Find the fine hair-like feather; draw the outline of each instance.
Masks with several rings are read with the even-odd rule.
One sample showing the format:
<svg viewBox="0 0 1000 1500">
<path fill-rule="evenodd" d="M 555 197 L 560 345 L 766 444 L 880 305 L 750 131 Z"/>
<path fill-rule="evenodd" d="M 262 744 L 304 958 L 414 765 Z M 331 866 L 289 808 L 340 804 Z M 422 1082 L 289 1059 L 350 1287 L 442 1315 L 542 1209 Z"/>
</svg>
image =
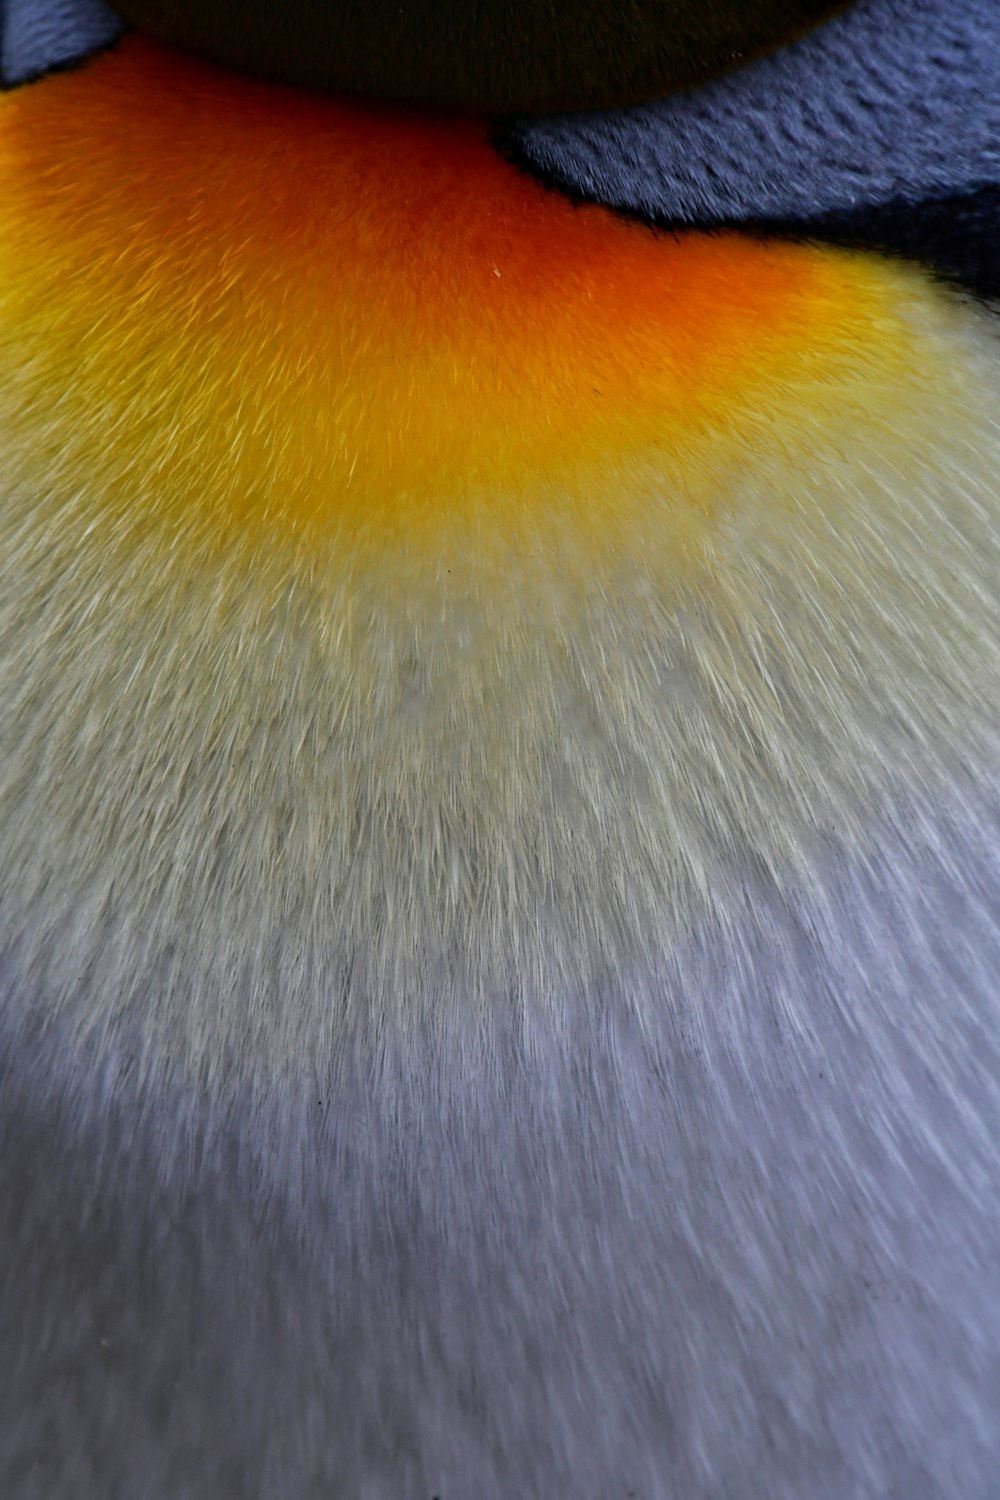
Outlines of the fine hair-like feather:
<svg viewBox="0 0 1000 1500">
<path fill-rule="evenodd" d="M 1000 832 L 996 708 L 1000 686 L 1000 354 L 994 315 L 916 268 L 825 247 L 663 236 L 552 194 L 496 156 L 477 127 L 396 118 L 244 82 L 132 38 L 83 70 L 0 99 L 0 693 L 0 1180 L 2 1184 L 0 1493 L 14 1500 L 113 1495 L 164 1500 L 549 1500 L 993 1500 L 999 1459 Z"/>
</svg>

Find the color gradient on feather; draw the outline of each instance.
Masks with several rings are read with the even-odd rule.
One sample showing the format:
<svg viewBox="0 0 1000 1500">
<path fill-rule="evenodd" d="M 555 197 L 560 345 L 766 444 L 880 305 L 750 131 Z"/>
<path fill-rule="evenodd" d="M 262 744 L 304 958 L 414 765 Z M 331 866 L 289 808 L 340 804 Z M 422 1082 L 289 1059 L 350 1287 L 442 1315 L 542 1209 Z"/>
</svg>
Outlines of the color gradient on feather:
<svg viewBox="0 0 1000 1500">
<path fill-rule="evenodd" d="M 658 217 L 660 231 L 564 200 L 497 155 L 498 126 L 357 108 L 250 83 L 128 37 L 101 0 L 0 0 L 2 86 L 82 64 L 0 97 L 0 1496 L 19 1500 L 995 1500 L 1000 1460 L 1000 1158 L 1000 362 L 995 317 L 933 280 L 938 265 L 986 294 L 994 280 L 998 10 L 989 0 L 858 0 L 821 31 L 705 89 L 624 114 L 507 126 L 508 147 L 576 192 Z M 921 265 L 759 238 L 765 218 L 792 234 L 833 233 L 842 209 L 864 243 L 902 245 Z M 710 26 L 740 6 L 688 4 Z M 767 3 L 751 13 L 782 18 L 818 7 Z M 504 14 L 567 13 L 545 0 Z M 596 7 L 613 31 L 631 7 Z"/>
<path fill-rule="evenodd" d="M 248 82 L 135 40 L 78 76 L 12 95 L 4 104 L 3 196 L 30 233 L 3 246 L 9 337 L 44 350 L 44 365 L 22 360 L 42 403 L 56 369 L 68 371 L 57 415 L 64 464 L 99 422 L 115 440 L 106 455 L 80 453 L 78 463 L 157 477 L 159 513 L 217 537 L 334 533 L 376 555 L 396 540 L 432 554 L 452 525 L 475 525 L 478 555 L 561 516 L 597 547 L 612 548 L 658 510 L 677 559 L 696 550 L 717 502 L 713 483 L 770 413 L 815 406 L 817 370 L 848 351 L 857 329 L 881 320 L 881 361 L 902 369 L 911 353 L 876 274 L 838 256 L 729 237 L 661 238 L 542 189 L 493 153 L 484 126 L 335 104 Z M 670 480 L 655 502 L 626 480 L 645 471 Z M 124 503 L 119 483 L 107 486 L 109 505 Z"/>
<path fill-rule="evenodd" d="M 111 1024 L 142 999 L 144 1025 L 197 1067 L 226 1055 L 252 1079 L 285 1070 L 347 1026 L 469 1017 L 470 1036 L 501 992 L 546 1010 L 590 979 L 670 951 L 701 912 L 720 910 L 753 867 L 790 886 L 823 837 L 862 847 L 881 797 L 939 774 L 958 717 L 971 750 L 986 742 L 997 679 L 996 366 L 983 316 L 874 258 L 725 236 L 670 238 L 549 193 L 491 152 L 480 128 L 361 109 L 254 85 L 134 39 L 81 71 L 1 102 L 0 198 L 15 209 L 0 228 L 0 398 L 5 436 L 6 696 L 16 728 L 6 753 L 0 864 L 14 960 L 84 1030 Z"/>
</svg>

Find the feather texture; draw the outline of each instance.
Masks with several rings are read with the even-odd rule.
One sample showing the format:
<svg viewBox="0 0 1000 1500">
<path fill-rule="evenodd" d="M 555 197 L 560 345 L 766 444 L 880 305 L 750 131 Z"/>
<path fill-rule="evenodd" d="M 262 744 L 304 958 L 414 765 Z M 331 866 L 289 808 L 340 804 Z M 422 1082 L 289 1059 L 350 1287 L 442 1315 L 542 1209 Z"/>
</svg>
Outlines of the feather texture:
<svg viewBox="0 0 1000 1500">
<path fill-rule="evenodd" d="M 1000 680 L 1000 377 L 994 321 L 983 308 L 876 256 L 719 236 L 676 239 L 552 194 L 490 151 L 484 127 L 367 111 L 238 80 L 132 39 L 84 70 L 0 99 L 0 558 L 0 871 L 5 1231 L 0 1488 L 20 1500 L 123 1494 L 185 1500 L 642 1495 L 660 1500 L 991 1500 L 997 1474 L 1000 872 L 995 711 Z"/>
<path fill-rule="evenodd" d="M 995 207 L 1000 170 L 1000 9 L 987 0 L 862 0 L 793 44 L 709 85 L 632 109 L 508 122 L 500 134 L 506 149 L 545 179 L 577 197 L 601 201 L 669 227 L 751 225 L 785 237 L 805 235 L 900 251 L 973 282 L 985 295 L 1000 296 Z"/>
</svg>

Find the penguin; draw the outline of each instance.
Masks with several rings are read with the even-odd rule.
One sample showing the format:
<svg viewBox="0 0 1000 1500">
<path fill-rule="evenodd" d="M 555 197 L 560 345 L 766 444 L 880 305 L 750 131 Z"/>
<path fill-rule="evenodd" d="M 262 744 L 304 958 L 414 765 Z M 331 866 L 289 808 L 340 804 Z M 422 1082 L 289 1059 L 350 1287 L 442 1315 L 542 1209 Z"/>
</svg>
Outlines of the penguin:
<svg viewBox="0 0 1000 1500">
<path fill-rule="evenodd" d="M 1000 13 L 990 0 L 567 3 L 187 5 L 168 0 L 4 0 L 0 54 L 0 1030 L 0 1493 L 8 1500 L 627 1500 L 995 1500 L 1000 1471 L 1000 370 Z"/>
</svg>

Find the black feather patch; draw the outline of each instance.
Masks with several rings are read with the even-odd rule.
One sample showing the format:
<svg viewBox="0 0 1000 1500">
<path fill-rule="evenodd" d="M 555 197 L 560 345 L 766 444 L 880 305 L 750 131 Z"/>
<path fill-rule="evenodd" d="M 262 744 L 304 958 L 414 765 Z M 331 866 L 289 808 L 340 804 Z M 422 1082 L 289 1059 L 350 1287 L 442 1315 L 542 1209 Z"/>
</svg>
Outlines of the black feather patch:
<svg viewBox="0 0 1000 1500">
<path fill-rule="evenodd" d="M 433 106 L 487 112 L 591 108 L 623 103 L 694 85 L 794 36 L 847 0 L 632 0 L 625 5 L 595 0 L 367 0 L 199 0 L 114 0 L 125 20 L 161 39 L 253 73 L 293 83 Z"/>
<path fill-rule="evenodd" d="M 848 247 L 880 249 L 922 262 L 987 299 L 1000 298 L 1000 184 L 987 183 L 960 193 L 913 203 L 902 199 L 818 217 L 804 224 L 774 222 L 762 227 L 775 232 L 810 236 Z"/>
</svg>

